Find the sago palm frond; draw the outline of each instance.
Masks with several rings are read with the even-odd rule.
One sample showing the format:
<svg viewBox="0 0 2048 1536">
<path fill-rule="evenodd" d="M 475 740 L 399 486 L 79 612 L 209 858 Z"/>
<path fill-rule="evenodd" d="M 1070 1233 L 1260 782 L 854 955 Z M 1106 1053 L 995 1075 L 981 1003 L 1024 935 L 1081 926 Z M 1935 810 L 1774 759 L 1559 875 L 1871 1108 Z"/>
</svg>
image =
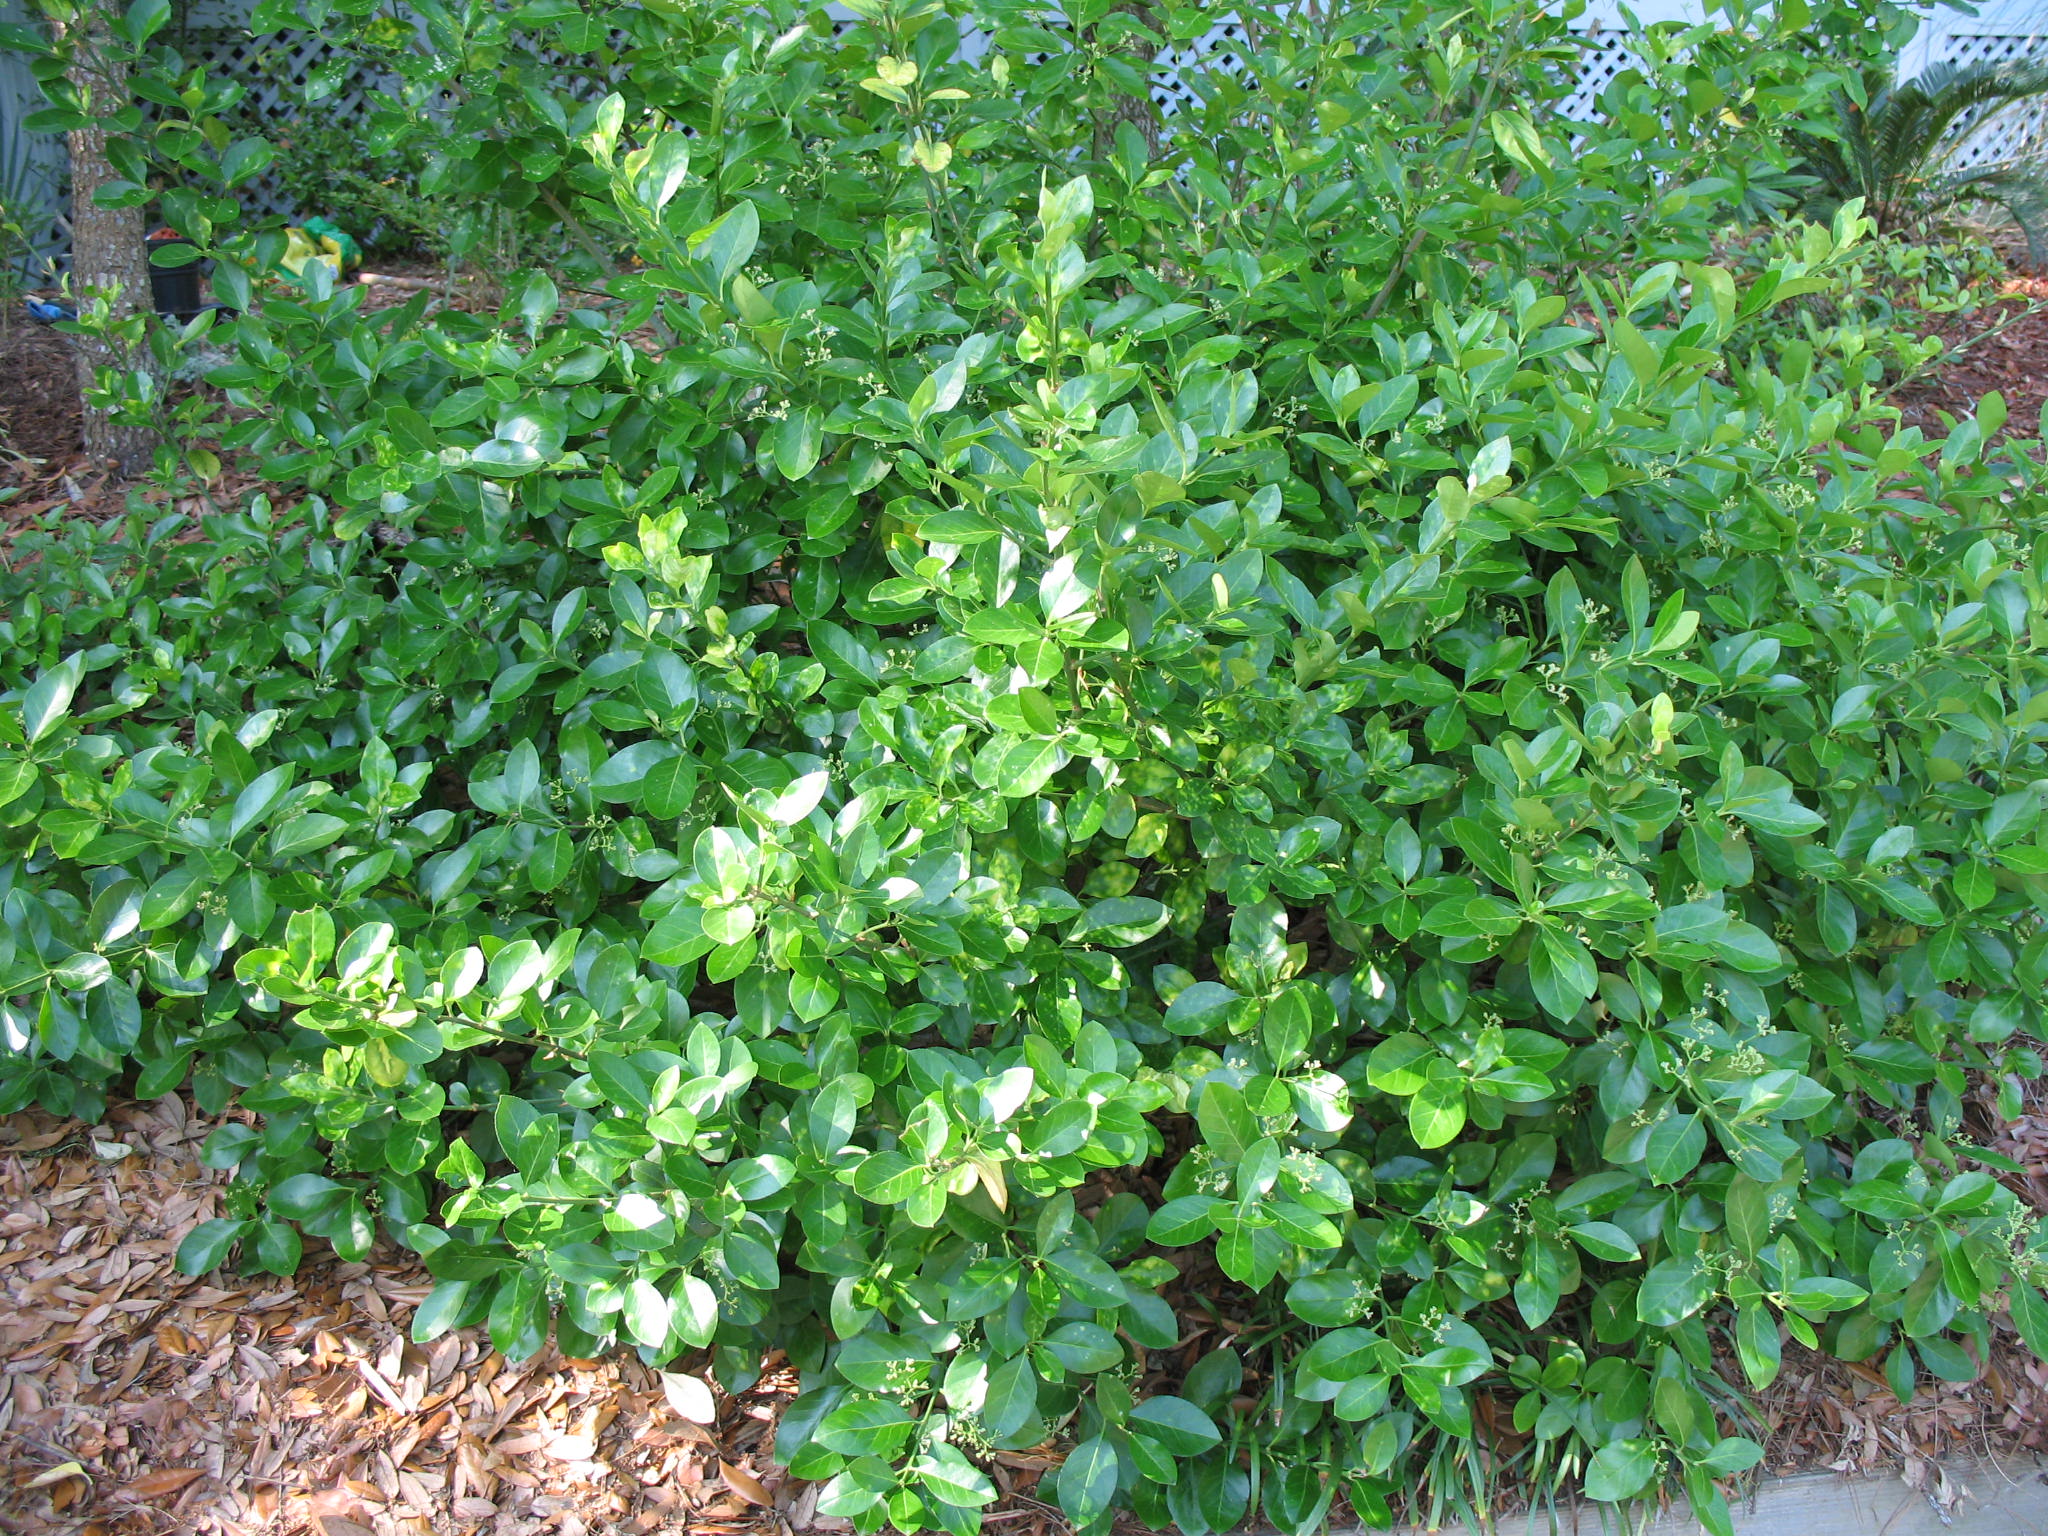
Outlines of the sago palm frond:
<svg viewBox="0 0 2048 1536">
<path fill-rule="evenodd" d="M 1882 230 L 1914 229 L 1963 203 L 1984 202 L 2005 208 L 2026 235 L 2032 264 L 2041 265 L 2048 255 L 2048 162 L 2017 160 L 1965 169 L 1954 169 L 1954 161 L 1971 140 L 1966 118 L 2048 94 L 2048 63 L 2014 62 L 1935 65 L 1910 81 L 1898 82 L 1890 68 L 1872 68 L 1864 77 L 1865 108 L 1839 93 L 1839 121 L 1826 132 L 1803 136 L 1800 145 L 1807 171 L 1818 183 L 1813 201 L 1826 206 L 1861 196 Z"/>
<path fill-rule="evenodd" d="M 1978 166 L 1959 173 L 1935 178 L 1926 184 L 1923 196 L 1925 211 L 1930 215 L 1951 207 L 1980 201 L 2003 208 L 2027 240 L 2030 266 L 2038 268 L 2048 264 L 2048 163 L 2037 161 Z"/>
<path fill-rule="evenodd" d="M 1926 173 L 1932 166 L 1953 156 L 1968 139 L 1950 132 L 1959 119 L 1974 110 L 1998 107 L 2048 94 L 2048 67 L 2028 62 L 1936 66 L 1910 82 L 1892 89 L 1873 109 L 1874 126 L 1879 130 L 1878 159 L 1887 174 L 1907 177 Z"/>
</svg>

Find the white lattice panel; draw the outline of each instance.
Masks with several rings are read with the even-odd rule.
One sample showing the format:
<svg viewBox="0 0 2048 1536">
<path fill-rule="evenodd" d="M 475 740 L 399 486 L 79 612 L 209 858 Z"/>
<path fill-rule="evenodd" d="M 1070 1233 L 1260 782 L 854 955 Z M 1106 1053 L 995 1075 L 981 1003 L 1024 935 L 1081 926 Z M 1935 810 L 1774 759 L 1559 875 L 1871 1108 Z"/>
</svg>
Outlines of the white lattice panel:
<svg viewBox="0 0 2048 1536">
<path fill-rule="evenodd" d="M 246 28 L 215 23 L 201 28 L 189 23 L 179 48 L 190 57 L 204 60 L 210 73 L 244 85 L 251 115 L 259 124 L 288 123 L 301 113 L 318 116 L 327 125 L 345 131 L 366 124 L 373 96 L 384 84 L 370 70 L 356 69 L 343 78 L 336 90 L 311 107 L 304 102 L 305 84 L 317 68 L 328 63 L 335 53 L 323 40 L 311 37 L 250 36 Z M 259 213 L 302 218 L 320 210 L 295 208 L 274 175 L 263 176 L 241 188 L 238 193 L 245 206 Z"/>
<path fill-rule="evenodd" d="M 1233 14 L 1193 41 L 1162 50 L 1153 60 L 1154 67 L 1147 76 L 1153 100 L 1167 117 L 1195 104 L 1197 96 L 1196 86 L 1203 72 L 1213 70 L 1241 77 L 1247 73 L 1243 50 L 1248 46 L 1242 24 Z"/>
<path fill-rule="evenodd" d="M 1599 117 L 1598 100 L 1617 75 L 1637 65 L 1638 60 L 1628 46 L 1627 34 L 1619 31 L 1590 29 L 1580 34 L 1583 46 L 1576 68 L 1577 83 L 1574 90 L 1558 104 L 1558 116 L 1577 122 L 1593 122 Z"/>
<path fill-rule="evenodd" d="M 2048 109 L 2038 100 L 1993 111 L 1975 109 L 1963 115 L 1946 139 L 1952 147 L 1950 165 L 1959 170 L 2029 157 L 2040 152 L 2048 135 Z M 2021 62 L 2048 59 L 2048 37 L 1951 33 L 1940 39 L 1935 57 L 1938 62 L 1960 64 Z"/>
<path fill-rule="evenodd" d="M 1927 7 L 1920 30 L 1902 52 L 1898 74 L 1909 80 L 1930 66 L 1941 63 L 1999 62 L 2048 57 L 2048 4 L 2040 0 L 1983 0 L 1969 16 L 1947 7 Z M 2036 100 L 1988 114 L 1968 114 L 1949 136 L 1955 168 L 1968 168 L 2032 155 L 2048 141 L 2048 104 Z"/>
</svg>

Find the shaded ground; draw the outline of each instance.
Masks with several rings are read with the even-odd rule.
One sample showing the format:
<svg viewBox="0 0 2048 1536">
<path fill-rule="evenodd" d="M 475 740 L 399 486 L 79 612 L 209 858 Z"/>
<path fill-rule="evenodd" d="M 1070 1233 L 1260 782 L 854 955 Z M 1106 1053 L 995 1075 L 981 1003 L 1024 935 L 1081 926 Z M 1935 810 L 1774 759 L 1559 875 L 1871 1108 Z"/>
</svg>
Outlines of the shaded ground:
<svg viewBox="0 0 2048 1536">
<path fill-rule="evenodd" d="M 110 478 L 84 456 L 77 385 L 69 340 L 50 326 L 12 313 L 0 315 L 0 559 L 7 532 L 43 512 L 75 513 L 98 522 L 123 511 L 130 487 Z M 487 311 L 501 302 L 502 292 L 493 282 L 452 280 L 437 263 L 400 257 L 373 262 L 374 275 L 367 276 L 362 310 L 371 312 L 405 303 L 425 288 L 433 305 Z M 243 491 L 235 465 L 229 464 L 226 481 L 213 486 L 215 499 L 231 505 Z M 204 386 L 177 384 L 174 393 Z M 57 299 L 53 290 L 40 296 Z"/>
</svg>

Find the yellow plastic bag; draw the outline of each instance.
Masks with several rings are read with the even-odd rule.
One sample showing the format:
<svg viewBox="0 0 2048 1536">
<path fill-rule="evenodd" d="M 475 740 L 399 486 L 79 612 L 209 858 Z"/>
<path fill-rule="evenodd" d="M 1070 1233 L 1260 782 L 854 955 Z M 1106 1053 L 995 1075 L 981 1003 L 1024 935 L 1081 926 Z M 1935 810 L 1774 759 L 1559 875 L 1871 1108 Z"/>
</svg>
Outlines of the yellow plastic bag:
<svg viewBox="0 0 2048 1536">
<path fill-rule="evenodd" d="M 317 261 L 329 267 L 337 280 L 351 260 L 358 259 L 352 240 L 338 232 L 328 233 L 333 227 L 322 220 L 309 220 L 307 226 L 287 226 L 287 247 L 278 264 L 280 269 L 303 281 L 307 262 Z"/>
<path fill-rule="evenodd" d="M 278 263 L 280 269 L 295 278 L 303 279 L 307 262 L 317 260 L 329 266 L 338 279 L 342 270 L 339 250 L 326 251 L 317 246 L 301 227 L 291 226 L 286 229 L 287 246 Z"/>
</svg>

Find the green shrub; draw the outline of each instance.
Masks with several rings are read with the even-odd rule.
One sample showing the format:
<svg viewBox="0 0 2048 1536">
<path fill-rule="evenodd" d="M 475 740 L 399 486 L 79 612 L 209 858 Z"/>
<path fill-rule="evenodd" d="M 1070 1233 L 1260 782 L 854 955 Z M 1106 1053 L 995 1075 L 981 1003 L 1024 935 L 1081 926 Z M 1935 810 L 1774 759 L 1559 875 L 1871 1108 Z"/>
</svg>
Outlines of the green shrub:
<svg viewBox="0 0 2048 1536">
<path fill-rule="evenodd" d="M 653 1364 L 702 1350 L 736 1390 L 780 1347 L 804 1374 L 777 1453 L 859 1529 L 976 1528 L 989 1450 L 1063 1444 L 1047 1496 L 1087 1529 L 1118 1507 L 1200 1534 L 1246 1515 L 1313 1530 L 1340 1494 L 1370 1520 L 1488 1499 L 1481 1406 L 1511 1418 L 1525 1488 L 1625 1500 L 1675 1482 L 1713 1530 L 1730 1529 L 1721 1481 L 1756 1463 L 1741 1398 L 1774 1378 L 1784 1337 L 1881 1364 L 1903 1398 L 1922 1369 L 1965 1378 L 2001 1309 L 2048 1342 L 2032 1223 L 1961 1129 L 1970 1073 L 2034 1077 L 2047 953 L 2041 468 L 1987 449 L 1999 407 L 1929 444 L 1804 369 L 1748 361 L 1771 305 L 1835 284 L 1861 227 L 1852 207 L 1750 276 L 1654 255 L 1705 244 L 1768 147 L 1692 197 L 1652 196 L 1678 151 L 1623 119 L 1572 149 L 1541 109 L 1551 22 L 1516 11 L 1470 47 L 1434 20 L 1337 11 L 1254 43 L 1270 104 L 1229 93 L 1155 137 L 1117 117 L 1133 17 L 1063 40 L 1001 10 L 999 64 L 957 65 L 939 12 L 883 13 L 838 41 L 737 12 L 674 61 L 717 82 L 702 143 L 609 99 L 562 121 L 559 162 L 597 245 L 636 253 L 599 308 L 530 273 L 495 316 L 358 311 L 356 289 L 264 298 L 225 242 L 221 443 L 296 499 L 47 530 L 0 587 L 0 1102 L 91 1116 L 113 1084 L 256 1110 L 206 1149 L 237 1181 L 180 1261 L 289 1273 L 307 1233 L 360 1257 L 384 1230 L 438 1277 L 414 1336 L 476 1322 L 508 1353 L 635 1346 Z M 1680 113 L 1780 56 L 1722 33 L 1617 96 Z M 1597 227 L 1625 265 L 1561 295 L 1528 275 Z M 1210 1309 L 1244 1328 L 1189 1363 L 1181 1316 Z"/>
<path fill-rule="evenodd" d="M 1924 243 L 1878 234 L 1864 240 L 1833 266 L 1826 290 L 1805 295 L 1760 320 L 1754 343 L 1756 358 L 1775 371 L 1801 374 L 1818 368 L 1826 388 L 1879 403 L 1904 380 L 1929 370 L 1945 352 L 1942 337 L 1924 333 L 1935 317 L 1966 316 L 1973 330 L 1990 331 L 1999 321 L 1999 301 L 2009 269 L 1993 247 L 1977 239 Z M 1774 261 L 1797 254 L 1801 237 L 1799 226 L 1775 226 L 1743 233 L 1723 242 L 1723 258 L 1740 279 L 1766 271 Z"/>
</svg>

